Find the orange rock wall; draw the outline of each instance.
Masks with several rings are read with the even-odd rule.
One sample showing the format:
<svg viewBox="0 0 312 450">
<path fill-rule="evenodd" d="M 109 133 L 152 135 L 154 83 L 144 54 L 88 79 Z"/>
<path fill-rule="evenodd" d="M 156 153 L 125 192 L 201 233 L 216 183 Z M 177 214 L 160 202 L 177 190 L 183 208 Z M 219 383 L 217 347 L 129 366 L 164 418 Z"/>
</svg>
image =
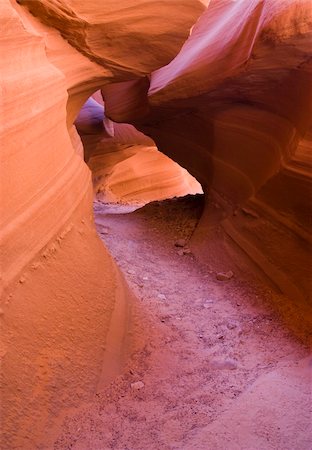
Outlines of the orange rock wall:
<svg viewBox="0 0 312 450">
<path fill-rule="evenodd" d="M 117 122 L 131 122 L 154 140 L 158 148 L 183 166 L 203 184 L 208 203 L 192 244 L 197 254 L 212 264 L 213 239 L 221 235 L 227 250 L 234 245 L 280 289 L 291 295 L 295 302 L 306 298 L 309 288 L 309 206 L 310 180 L 311 70 L 312 26 L 310 1 L 289 0 L 245 1 L 212 0 L 187 39 L 190 29 L 204 9 L 203 3 L 195 0 L 161 2 L 162 8 L 147 0 L 84 2 L 76 0 L 21 0 L 17 2 L 5 0 L 0 5 L 1 39 L 1 183 L 1 300 L 3 388 L 2 394 L 4 448 L 31 449 L 50 445 L 55 428 L 68 408 L 77 407 L 92 397 L 98 383 L 107 381 L 119 371 L 127 349 L 124 339 L 128 321 L 127 302 L 129 295 L 112 260 L 96 235 L 92 215 L 92 192 L 90 171 L 82 160 L 82 143 L 73 124 L 81 107 L 94 91 L 102 87 L 107 117 Z"/>
<path fill-rule="evenodd" d="M 99 87 L 115 79 L 132 78 L 142 72 L 147 73 L 169 62 L 175 55 L 203 7 L 199 1 L 185 2 L 184 13 L 173 22 L 165 20 L 160 31 L 150 23 L 155 20 L 148 2 L 135 2 L 129 11 L 127 2 L 92 6 L 90 15 L 82 2 L 17 2 L 5 0 L 0 5 L 1 39 L 1 251 L 1 307 L 2 337 L 0 354 L 3 367 L 1 401 L 2 441 L 1 448 L 20 449 L 51 448 L 55 431 L 64 414 L 90 400 L 97 390 L 97 386 L 109 381 L 120 372 L 129 344 L 126 334 L 129 320 L 128 308 L 129 294 L 114 263 L 96 234 L 93 219 L 91 174 L 83 159 L 82 143 L 72 124 L 85 100 Z M 135 31 L 135 17 L 150 15 L 149 29 L 146 33 L 150 43 L 136 70 L 137 51 L 131 58 L 129 50 L 141 45 L 142 27 L 137 35 Z M 163 46 L 172 31 L 174 38 L 171 46 L 152 58 L 151 46 L 156 40 L 156 50 Z M 91 33 L 83 43 L 79 35 L 86 24 Z M 27 4 L 36 17 L 41 15 L 42 22 L 17 3 Z M 103 30 L 107 30 L 107 19 L 111 24 L 110 35 L 105 38 Z M 74 40 L 66 34 L 66 29 L 74 32 Z M 164 13 L 169 16 L 173 6 L 169 5 Z"/>
<path fill-rule="evenodd" d="M 93 186 L 96 198 L 105 203 L 130 203 L 143 206 L 147 202 L 191 194 L 202 193 L 202 188 L 195 178 L 191 176 L 188 172 L 159 151 L 152 140 L 128 124 L 121 124 L 112 122 L 105 117 L 103 100 L 101 105 L 91 97 L 82 108 L 76 120 L 75 124 L 83 142 L 84 157 L 92 172 Z M 99 94 L 97 93 L 93 96 L 98 98 Z"/>
<path fill-rule="evenodd" d="M 248 1 L 212 0 L 192 30 L 190 37 L 174 60 L 166 66 L 152 73 L 148 95 L 149 113 L 139 116 L 133 112 L 133 123 L 154 140 L 159 149 L 186 168 L 202 185 L 207 196 L 206 209 L 193 240 L 193 250 L 209 264 L 218 266 L 218 256 L 213 251 L 213 242 L 219 227 L 224 233 L 224 244 L 228 248 L 235 244 L 241 251 L 241 257 L 247 257 L 256 264 L 251 271 L 257 269 L 279 289 L 292 296 L 295 301 L 306 298 L 310 290 L 311 240 L 307 232 L 311 219 L 311 162 L 307 156 L 311 143 L 309 139 L 304 140 L 305 153 L 300 150 L 305 135 L 311 124 L 312 108 L 312 11 L 310 1 L 286 0 Z M 107 116 L 123 121 L 123 115 L 130 120 L 115 86 L 105 86 L 102 90 L 107 106 Z M 123 82 L 119 88 L 127 99 L 132 97 L 126 91 L 132 88 Z M 241 212 L 244 207 L 254 210 L 252 214 Z M 221 268 L 225 261 L 220 258 Z"/>
</svg>

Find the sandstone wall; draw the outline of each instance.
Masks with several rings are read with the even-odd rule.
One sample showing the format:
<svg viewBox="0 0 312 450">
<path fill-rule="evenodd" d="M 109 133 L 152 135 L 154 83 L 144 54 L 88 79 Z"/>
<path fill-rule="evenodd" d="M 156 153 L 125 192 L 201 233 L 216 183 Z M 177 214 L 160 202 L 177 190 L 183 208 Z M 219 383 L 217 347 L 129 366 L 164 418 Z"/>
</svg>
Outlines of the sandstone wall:
<svg viewBox="0 0 312 450">
<path fill-rule="evenodd" d="M 148 202 L 192 194 L 202 193 L 202 188 L 195 178 L 191 176 L 188 172 L 158 150 L 153 140 L 137 130 L 131 125 L 115 123 L 105 117 L 104 106 L 90 97 L 82 108 L 75 122 L 77 129 L 82 140 L 85 159 L 92 173 L 93 187 L 96 198 L 101 202 L 130 203 L 142 206 Z M 98 92 L 94 96 L 99 97 Z"/>
<path fill-rule="evenodd" d="M 1 260 L 1 300 L 3 388 L 3 413 L 4 448 L 31 449 L 49 445 L 58 422 L 67 410 L 91 398 L 99 381 L 109 380 L 119 371 L 127 351 L 125 336 L 128 320 L 127 304 L 129 295 L 114 264 L 95 233 L 92 215 L 92 190 L 90 172 L 83 160 L 82 143 L 73 124 L 81 107 L 94 91 L 102 87 L 108 118 L 114 121 L 132 123 L 155 141 L 157 147 L 194 175 L 203 186 L 207 197 L 206 209 L 193 241 L 194 252 L 210 264 L 218 265 L 220 256 L 214 252 L 213 240 L 219 239 L 229 253 L 235 247 L 277 287 L 299 302 L 306 300 L 309 291 L 310 239 L 309 235 L 311 178 L 310 154 L 311 142 L 311 71 L 312 25 L 310 0 L 252 0 L 248 1 L 212 0 L 187 39 L 190 29 L 204 9 L 204 2 L 192 0 L 154 2 L 148 0 L 89 2 L 74 0 L 4 0 L 1 4 Z M 232 256 L 238 267 L 241 260 Z"/>
<path fill-rule="evenodd" d="M 255 264 L 249 271 L 258 270 L 279 289 L 288 294 L 296 301 L 305 300 L 310 292 L 311 240 L 307 231 L 311 225 L 311 160 L 307 153 L 311 150 L 311 140 L 304 137 L 311 124 L 312 102 L 312 12 L 310 1 L 287 0 L 245 1 L 213 0 L 193 28 L 191 35 L 175 59 L 168 65 L 152 73 L 148 97 L 150 112 L 139 116 L 133 112 L 133 123 L 154 139 L 158 148 L 178 162 L 200 181 L 207 196 L 206 209 L 193 241 L 193 250 L 206 262 L 220 269 L 226 261 L 214 251 L 214 242 L 218 238 L 227 250 L 236 247 L 240 254 L 233 265 L 236 270 L 245 256 Z M 116 86 L 103 87 L 108 116 L 123 121 L 123 114 L 129 120 Z M 132 98 L 127 91 L 132 89 L 125 83 L 121 83 L 119 89 L 127 99 Z"/>
<path fill-rule="evenodd" d="M 184 13 L 172 23 L 165 19 L 160 30 L 156 26 L 153 11 L 148 2 L 134 2 L 131 9 L 127 3 L 106 2 L 101 8 L 97 1 L 86 11 L 85 2 L 30 1 L 17 3 L 27 4 L 36 18 L 25 8 L 12 1 L 4 0 L 0 5 L 1 39 L 1 223 L 1 313 L 2 331 L 1 354 L 3 372 L 1 397 L 2 449 L 16 449 L 51 448 L 54 433 L 59 422 L 70 409 L 79 407 L 96 393 L 97 385 L 107 382 L 120 372 L 129 345 L 126 333 L 129 320 L 128 308 L 129 294 L 114 263 L 95 232 L 92 210 L 93 197 L 90 172 L 84 161 L 81 140 L 72 124 L 85 101 L 98 87 L 115 80 L 132 78 L 155 69 L 169 62 L 175 55 L 203 7 L 199 1 L 185 1 Z M 144 35 L 150 43 L 139 59 L 129 51 L 141 45 L 141 39 Z M 149 27 L 140 20 L 140 29 L 136 30 L 138 18 L 146 16 Z M 163 18 L 169 17 L 173 5 L 167 4 Z M 169 47 L 163 45 L 171 34 L 175 37 Z M 160 56 L 153 56 L 152 43 Z M 108 21 L 111 25 L 107 37 Z"/>
</svg>

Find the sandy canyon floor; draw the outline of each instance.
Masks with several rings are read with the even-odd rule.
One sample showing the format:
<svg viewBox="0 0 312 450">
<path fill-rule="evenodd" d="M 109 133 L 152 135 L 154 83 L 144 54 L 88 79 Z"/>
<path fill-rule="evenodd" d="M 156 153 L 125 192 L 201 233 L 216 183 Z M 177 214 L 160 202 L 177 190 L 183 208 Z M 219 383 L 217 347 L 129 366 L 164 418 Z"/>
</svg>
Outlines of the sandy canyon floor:
<svg viewBox="0 0 312 450">
<path fill-rule="evenodd" d="M 174 246 L 178 239 L 190 239 L 199 218 L 202 198 L 198 196 L 152 203 L 129 214 L 126 207 L 95 204 L 95 215 L 98 232 L 116 261 L 137 298 L 132 306 L 134 320 L 132 329 L 133 353 L 122 374 L 109 385 L 98 392 L 93 403 L 82 408 L 80 412 L 66 419 L 61 432 L 54 445 L 54 450 L 68 449 L 79 450 L 196 450 L 308 450 L 312 450 L 311 381 L 312 361 L 309 344 L 311 336 L 305 318 L 293 308 L 289 300 L 256 283 L 247 283 L 235 274 L 229 281 L 217 281 L 216 274 L 197 262 L 194 255 Z"/>
</svg>

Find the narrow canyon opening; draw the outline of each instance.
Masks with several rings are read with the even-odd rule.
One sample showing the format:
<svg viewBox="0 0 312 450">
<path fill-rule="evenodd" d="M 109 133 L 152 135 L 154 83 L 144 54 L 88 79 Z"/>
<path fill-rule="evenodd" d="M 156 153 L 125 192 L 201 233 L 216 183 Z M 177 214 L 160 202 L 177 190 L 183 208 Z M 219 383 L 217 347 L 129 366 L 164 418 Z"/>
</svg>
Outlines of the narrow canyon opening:
<svg viewBox="0 0 312 450">
<path fill-rule="evenodd" d="M 111 210 L 119 208 L 119 212 L 134 210 L 151 202 L 190 195 L 204 194 L 200 183 L 181 166 L 159 151 L 155 143 L 152 139 L 136 129 L 133 125 L 113 122 L 105 116 L 105 106 L 102 98 L 101 91 L 96 91 L 83 105 L 75 121 L 75 125 L 82 141 L 84 159 L 91 171 L 95 200 L 95 204 L 97 209 L 104 205 Z"/>
<path fill-rule="evenodd" d="M 144 0 L 3 0 L 0 5 L 1 39 L 1 195 L 0 353 L 1 371 L 1 447 L 5 450 L 282 450 L 311 450 L 312 431 L 311 408 L 311 248 L 312 40 L 311 0 L 164 0 L 160 2 Z"/>
<path fill-rule="evenodd" d="M 97 232 L 121 271 L 135 298 L 131 306 L 134 326 L 131 332 L 131 352 L 120 374 L 109 383 L 98 385 L 95 401 L 73 416 L 68 416 L 54 445 L 55 450 L 67 448 L 134 449 L 200 448 L 206 450 L 206 443 L 222 450 L 228 448 L 228 438 L 222 430 L 237 428 L 242 420 L 249 431 L 259 427 L 265 437 L 269 426 L 274 439 L 278 439 L 307 407 L 308 344 L 309 326 L 298 313 L 291 300 L 270 287 L 265 287 L 254 278 L 248 279 L 248 266 L 245 281 L 240 277 L 238 267 L 244 267 L 247 261 L 239 260 L 239 251 L 228 251 L 233 244 L 224 247 L 224 241 L 229 240 L 219 228 L 214 235 L 208 260 L 199 258 L 197 230 L 204 210 L 204 198 L 200 184 L 183 169 L 157 150 L 153 141 L 131 125 L 114 123 L 104 118 L 104 109 L 96 94 L 85 103 L 77 119 L 76 125 L 84 146 L 85 159 L 92 173 L 95 199 L 94 213 Z M 214 199 L 208 207 L 210 224 L 221 218 L 223 204 Z M 252 431 L 238 439 L 248 440 L 250 448 L 259 448 L 264 439 Z M 276 421 L 275 412 L 285 400 L 293 402 L 291 410 L 284 411 L 283 418 Z M 258 216 L 251 210 L 245 209 L 241 214 L 248 219 L 250 227 Z M 293 358 L 301 360 L 295 367 L 289 362 Z M 288 446 L 296 446 L 295 437 Z M 305 436 L 300 445 L 305 446 Z M 270 428 L 272 421 L 276 429 Z"/>
</svg>

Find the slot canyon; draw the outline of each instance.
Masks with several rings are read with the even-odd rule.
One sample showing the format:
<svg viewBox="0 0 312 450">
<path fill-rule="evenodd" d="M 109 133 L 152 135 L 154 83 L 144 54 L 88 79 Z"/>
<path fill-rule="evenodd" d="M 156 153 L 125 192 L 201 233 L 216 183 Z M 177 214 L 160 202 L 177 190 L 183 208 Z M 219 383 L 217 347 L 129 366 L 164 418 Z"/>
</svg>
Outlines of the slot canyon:
<svg viewBox="0 0 312 450">
<path fill-rule="evenodd" d="M 312 1 L 306 0 L 0 0 L 1 95 L 1 300 L 0 311 L 1 333 L 1 450 L 310 450 L 312 446 L 312 307 L 311 303 L 312 131 Z"/>
</svg>

